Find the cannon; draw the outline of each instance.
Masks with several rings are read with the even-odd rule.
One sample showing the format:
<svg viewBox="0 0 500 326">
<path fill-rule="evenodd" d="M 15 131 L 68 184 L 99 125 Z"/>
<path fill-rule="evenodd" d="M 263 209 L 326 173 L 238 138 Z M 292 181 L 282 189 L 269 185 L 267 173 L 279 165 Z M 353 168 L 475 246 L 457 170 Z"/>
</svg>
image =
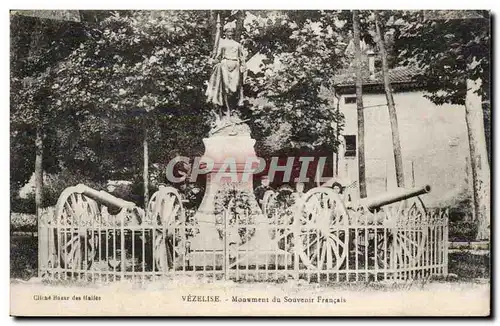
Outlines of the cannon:
<svg viewBox="0 0 500 326">
<path fill-rule="evenodd" d="M 113 195 L 102 190 L 100 191 L 94 189 L 87 186 L 83 184 L 78 184 L 80 185 L 75 186 L 75 191 L 95 200 L 104 205 L 120 209 L 125 209 L 135 207 L 135 204 L 131 202 L 122 199 L 114 196 Z"/>
<path fill-rule="evenodd" d="M 310 190 L 305 194 L 294 194 L 293 198 L 301 199 L 305 210 L 313 210 L 324 209 L 331 210 L 330 214 L 334 216 L 333 220 L 337 223 L 348 218 L 353 212 L 364 211 L 375 213 L 384 207 L 397 203 L 399 204 L 398 211 L 410 206 L 410 204 L 417 205 L 420 210 L 426 211 L 425 206 L 419 196 L 430 192 L 432 188 L 428 185 L 407 189 L 401 188 L 397 190 L 377 196 L 364 198 L 352 206 L 345 205 L 344 199 L 341 195 L 334 192 L 331 188 L 323 187 L 317 187 Z M 279 193 L 270 189 L 264 194 L 262 211 L 270 219 L 277 215 L 277 208 L 284 205 L 278 201 Z"/>
<path fill-rule="evenodd" d="M 185 222 L 185 215 L 181 197 L 175 188 L 167 187 L 162 187 L 152 195 L 145 211 L 134 203 L 117 197 L 104 191 L 99 191 L 85 185 L 80 184 L 65 189 L 60 196 L 56 205 L 54 220 L 49 223 L 54 230 L 53 266 L 58 266 L 63 269 L 73 271 L 82 271 L 89 270 L 96 261 L 105 261 L 113 271 L 125 269 L 125 262 L 129 254 L 135 252 L 130 259 L 140 258 L 143 270 L 165 271 L 171 266 L 174 258 L 183 254 L 179 248 L 177 253 L 173 251 L 174 244 L 178 244 L 179 238 L 173 239 L 174 228 Z"/>
<path fill-rule="evenodd" d="M 83 184 L 66 188 L 61 194 L 56 204 L 54 216 L 42 223 L 43 237 L 48 240 L 48 246 L 41 250 L 43 264 L 46 268 L 53 267 L 70 274 L 88 271 L 93 269 L 119 271 L 163 272 L 171 268 L 174 260 L 185 256 L 185 230 L 185 213 L 180 194 L 173 187 L 162 187 L 153 194 L 145 210 L 133 203 L 101 190 L 97 190 Z"/>
<path fill-rule="evenodd" d="M 144 216 L 144 211 L 133 203 L 116 197 L 104 191 L 99 191 L 82 184 L 77 185 L 77 186 L 66 188 L 60 196 L 57 202 L 55 211 L 56 219 L 56 223 L 61 225 L 86 226 L 93 222 L 97 223 L 100 216 L 101 210 L 100 206 L 104 206 L 111 211 L 125 219 L 127 223 L 140 224 Z"/>
<path fill-rule="evenodd" d="M 290 232 L 279 235 L 282 240 L 286 239 L 293 244 L 293 248 L 298 254 L 301 266 L 309 270 L 333 270 L 348 269 L 349 265 L 348 256 L 351 251 L 351 257 L 361 255 L 368 261 L 368 256 L 376 261 L 378 268 L 388 268 L 390 252 L 399 252 L 401 261 L 410 259 L 406 256 L 414 255 L 418 259 L 426 239 L 424 235 L 417 236 L 406 232 L 399 232 L 393 227 L 397 221 L 388 221 L 387 216 L 396 218 L 401 215 L 407 218 L 421 218 L 427 214 L 424 204 L 418 196 L 428 193 L 432 188 L 428 185 L 410 189 L 402 189 L 374 197 L 362 199 L 352 207 L 346 207 L 342 196 L 327 187 L 316 187 L 303 194 L 296 194 L 292 206 L 285 209 L 294 211 L 293 219 L 290 223 Z M 264 195 L 263 206 L 263 211 L 272 223 L 283 224 L 289 223 L 285 221 L 276 222 L 276 218 L 280 218 L 287 215 L 276 210 L 283 210 L 283 203 L 278 203 L 279 194 L 271 190 Z M 383 224 L 391 231 L 380 234 Z M 382 210 L 395 203 L 397 207 L 389 207 L 387 213 Z M 367 225 L 381 225 L 372 229 L 368 230 Z M 404 223 L 412 223 L 406 219 Z"/>
<path fill-rule="evenodd" d="M 144 211 L 133 203 L 116 197 L 106 192 L 93 189 L 82 184 L 64 189 L 58 200 L 56 206 L 54 220 L 52 224 L 54 231 L 55 250 L 53 252 L 56 257 L 54 265 L 59 265 L 62 269 L 79 270 L 86 270 L 90 269 L 99 252 L 98 247 L 109 238 L 108 230 L 121 226 L 140 225 L 144 217 Z M 109 214 L 108 209 L 116 215 Z"/>
<path fill-rule="evenodd" d="M 410 189 L 401 189 L 384 194 L 374 197 L 370 197 L 360 200 L 360 206 L 366 207 L 369 211 L 373 212 L 378 210 L 382 207 L 388 205 L 417 197 L 417 198 L 422 205 L 422 207 L 425 211 L 425 207 L 421 201 L 417 196 L 431 192 L 431 188 L 428 184 L 423 186 Z"/>
</svg>

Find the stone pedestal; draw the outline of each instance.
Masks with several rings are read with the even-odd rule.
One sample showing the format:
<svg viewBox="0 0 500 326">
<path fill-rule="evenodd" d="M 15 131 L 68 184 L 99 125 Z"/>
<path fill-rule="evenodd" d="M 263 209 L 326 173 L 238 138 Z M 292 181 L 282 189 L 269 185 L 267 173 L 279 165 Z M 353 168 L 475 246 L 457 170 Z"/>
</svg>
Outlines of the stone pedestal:
<svg viewBox="0 0 500 326">
<path fill-rule="evenodd" d="M 207 175 L 205 192 L 204 197 L 194 218 L 198 223 L 200 233 L 190 240 L 191 256 L 193 265 L 222 265 L 227 257 L 240 257 L 242 253 L 266 250 L 272 250 L 272 242 L 269 235 L 269 230 L 265 228 L 267 220 L 260 210 L 252 218 L 256 231 L 250 239 L 243 241 L 238 233 L 238 227 L 234 225 L 229 226 L 224 215 L 216 222 L 215 205 L 216 194 L 229 183 L 238 190 L 247 190 L 250 195 L 250 203 L 258 207 L 257 201 L 253 193 L 253 172 L 258 165 L 258 161 L 254 149 L 255 140 L 251 138 L 249 132 L 233 136 L 216 135 L 203 139 L 205 150 L 204 158 L 207 158 L 214 162 L 214 166 Z M 249 260 L 254 260 L 253 258 L 249 255 Z M 256 162 L 251 165 L 251 161 Z"/>
<path fill-rule="evenodd" d="M 224 184 L 231 183 L 237 180 L 239 189 L 243 190 L 247 190 L 253 193 L 253 178 L 252 169 L 245 169 L 245 165 L 248 159 L 257 158 L 254 149 L 255 140 L 248 135 L 242 136 L 215 136 L 203 139 L 205 147 L 205 153 L 203 158 L 207 158 L 214 162 L 214 168 L 207 174 L 205 192 L 204 197 L 195 217 L 201 223 L 212 223 L 215 221 L 214 216 L 214 202 L 216 194 Z M 234 166 L 231 162 L 235 162 Z M 227 170 L 227 174 L 223 173 Z M 219 178 L 216 174 L 220 174 Z"/>
</svg>

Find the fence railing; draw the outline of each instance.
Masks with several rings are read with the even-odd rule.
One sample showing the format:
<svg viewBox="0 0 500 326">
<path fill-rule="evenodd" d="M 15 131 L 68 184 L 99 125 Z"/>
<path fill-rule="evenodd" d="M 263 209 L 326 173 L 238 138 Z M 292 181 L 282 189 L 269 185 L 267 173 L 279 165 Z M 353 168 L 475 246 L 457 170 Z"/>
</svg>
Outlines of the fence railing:
<svg viewBox="0 0 500 326">
<path fill-rule="evenodd" d="M 412 208 L 381 210 L 375 213 L 350 211 L 349 215 L 329 215 L 326 211 L 316 208 L 306 211 L 294 207 L 265 216 L 260 215 L 252 219 L 235 217 L 227 210 L 221 221 L 199 223 L 192 218 L 194 212 L 183 212 L 166 224 L 155 218 L 147 219 L 141 223 L 128 219 L 125 214 L 108 215 L 89 198 L 85 211 L 72 211 L 73 215 L 81 218 L 64 218 L 54 215 L 46 215 L 39 222 L 39 275 L 43 278 L 62 280 L 70 279 L 106 282 L 125 279 L 144 280 L 168 277 L 190 276 L 215 279 L 252 280 L 272 280 L 303 279 L 313 282 L 342 282 L 419 279 L 435 275 L 446 275 L 448 262 L 448 214 L 444 211 L 432 211 L 426 212 Z"/>
</svg>

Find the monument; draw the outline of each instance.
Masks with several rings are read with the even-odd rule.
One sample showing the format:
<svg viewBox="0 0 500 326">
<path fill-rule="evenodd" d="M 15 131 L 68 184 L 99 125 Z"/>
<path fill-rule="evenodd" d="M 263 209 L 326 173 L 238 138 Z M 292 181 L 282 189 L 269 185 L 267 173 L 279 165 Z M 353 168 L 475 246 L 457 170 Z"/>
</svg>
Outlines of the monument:
<svg viewBox="0 0 500 326">
<path fill-rule="evenodd" d="M 204 157 L 214 162 L 214 166 L 207 175 L 205 193 L 194 219 L 199 223 L 200 234 L 190 245 L 192 256 L 201 253 L 193 260 L 194 264 L 204 265 L 207 259 L 216 261 L 217 266 L 223 257 L 237 259 L 239 250 L 247 252 L 249 247 L 255 248 L 256 243 L 269 243 L 269 241 L 258 241 L 261 236 L 266 237 L 267 233 L 261 235 L 254 225 L 265 220 L 253 192 L 253 172 L 257 166 L 258 161 L 254 150 L 255 140 L 251 138 L 250 127 L 238 115 L 236 108 L 243 105 L 244 96 L 243 90 L 245 63 L 244 47 L 234 39 L 235 22 L 224 25 L 224 39 L 219 38 L 220 21 L 218 17 L 216 43 L 211 61 L 214 65 L 206 92 L 208 103 L 215 105 L 217 113 L 213 110 L 214 121 L 208 137 L 203 139 L 205 147 Z M 227 251 L 227 255 L 219 255 L 211 253 Z M 250 159 L 256 162 L 250 166 L 246 164 Z"/>
</svg>

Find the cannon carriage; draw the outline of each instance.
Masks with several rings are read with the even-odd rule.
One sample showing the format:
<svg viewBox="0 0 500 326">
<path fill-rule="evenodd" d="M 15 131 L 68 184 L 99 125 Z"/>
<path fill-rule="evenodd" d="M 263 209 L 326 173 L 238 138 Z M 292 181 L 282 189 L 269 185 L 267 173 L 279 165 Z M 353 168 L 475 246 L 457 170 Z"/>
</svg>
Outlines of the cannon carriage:
<svg viewBox="0 0 500 326">
<path fill-rule="evenodd" d="M 59 275 L 90 274 L 96 271 L 111 273 L 109 274 L 161 272 L 167 269 L 168 262 L 172 260 L 173 252 L 166 249 L 169 242 L 173 243 L 172 237 L 167 231 L 175 223 L 181 220 L 184 215 L 180 196 L 175 188 L 164 187 L 152 195 L 149 205 L 145 211 L 134 203 L 116 197 L 104 191 L 98 191 L 82 184 L 65 189 L 58 199 L 53 217 L 39 221 L 41 242 L 40 258 L 42 275 L 53 272 Z"/>
<path fill-rule="evenodd" d="M 114 229 L 120 225 L 139 225 L 144 217 L 144 212 L 133 203 L 123 200 L 103 191 L 97 191 L 87 186 L 81 184 L 76 186 L 67 188 L 60 196 L 56 205 L 55 214 L 55 219 L 52 223 L 55 249 L 53 253 L 55 257 L 51 264 L 67 270 L 89 270 L 96 260 L 107 258 L 108 254 L 113 254 L 113 259 L 108 259 L 110 267 L 117 268 L 123 267 L 120 263 L 120 252 L 119 239 L 125 234 Z"/>
<path fill-rule="evenodd" d="M 435 260 L 435 250 L 437 241 L 444 252 L 443 235 L 436 241 L 437 232 L 433 230 L 437 218 L 445 216 L 431 214 L 426 208 L 419 196 L 430 192 L 430 186 L 426 185 L 422 187 L 410 189 L 402 189 L 375 197 L 363 199 L 353 205 L 346 206 L 341 195 L 326 187 L 314 188 L 304 194 L 296 194 L 291 201 L 279 201 L 280 193 L 270 189 L 264 196 L 262 210 L 273 224 L 288 225 L 288 232 L 281 232 L 281 238 L 287 237 L 288 244 L 281 247 L 293 248 L 297 258 L 298 269 L 309 274 L 319 271 L 335 271 L 338 281 L 339 274 L 349 281 L 349 271 L 370 270 L 372 277 L 379 270 L 385 273 L 402 268 L 413 270 L 413 274 L 430 260 Z M 289 211 L 294 211 L 293 218 L 283 219 Z M 439 223 L 442 232 L 445 228 L 444 218 Z M 353 273 L 352 277 L 358 280 L 358 273 Z M 441 253 L 440 259 L 445 259 Z M 368 275 L 363 275 L 364 280 Z"/>
</svg>

